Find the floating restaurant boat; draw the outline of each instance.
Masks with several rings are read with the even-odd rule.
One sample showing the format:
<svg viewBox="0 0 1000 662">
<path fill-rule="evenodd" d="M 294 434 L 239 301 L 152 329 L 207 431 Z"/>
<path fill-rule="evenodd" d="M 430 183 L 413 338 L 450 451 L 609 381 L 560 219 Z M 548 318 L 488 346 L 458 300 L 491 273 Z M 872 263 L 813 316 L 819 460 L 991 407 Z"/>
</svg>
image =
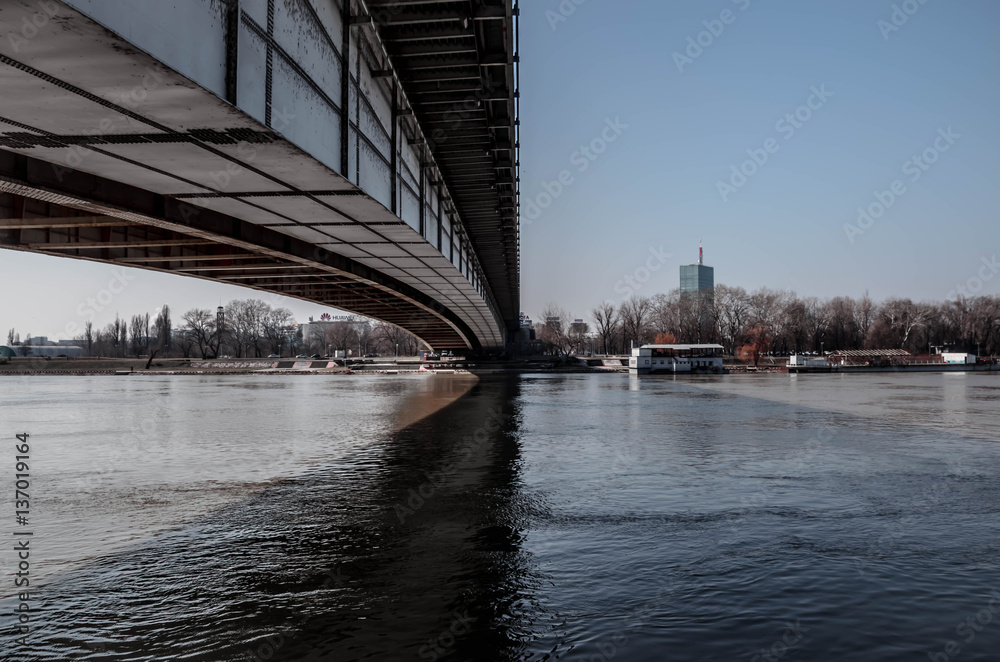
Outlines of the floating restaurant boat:
<svg viewBox="0 0 1000 662">
<path fill-rule="evenodd" d="M 636 375 L 663 374 L 727 374 L 728 370 L 723 367 L 723 346 L 716 344 L 648 344 L 632 348 L 632 354 L 629 360 L 629 373 Z"/>
</svg>

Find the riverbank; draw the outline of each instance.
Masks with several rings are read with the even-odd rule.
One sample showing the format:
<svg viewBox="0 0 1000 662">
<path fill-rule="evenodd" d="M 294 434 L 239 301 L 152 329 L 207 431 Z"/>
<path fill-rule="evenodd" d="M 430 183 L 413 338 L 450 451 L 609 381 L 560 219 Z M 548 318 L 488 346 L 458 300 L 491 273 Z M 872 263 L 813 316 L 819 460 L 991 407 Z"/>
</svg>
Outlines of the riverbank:
<svg viewBox="0 0 1000 662">
<path fill-rule="evenodd" d="M 223 375 L 246 374 L 268 375 L 367 374 L 424 374 L 428 372 L 436 374 L 514 374 L 544 372 L 575 373 L 606 372 L 576 365 L 552 364 L 540 365 L 536 362 L 512 361 L 460 361 L 423 362 L 415 358 L 383 358 L 371 359 L 345 367 L 339 362 L 327 359 L 194 359 L 156 359 L 146 368 L 147 358 L 25 358 L 17 357 L 0 362 L 0 375 L 101 375 L 124 376 L 136 374 L 153 375 L 219 374 Z"/>
<path fill-rule="evenodd" d="M 342 367 L 327 365 L 333 362 L 289 359 L 220 359 L 212 360 L 190 359 L 156 359 L 146 368 L 148 358 L 50 358 L 31 357 L 27 358 L 12 358 L 0 363 L 0 375 L 119 375 L 124 373 L 165 375 L 180 374 L 268 374 L 272 371 L 279 372 L 278 364 L 289 363 L 289 374 L 311 374 L 316 372 L 337 373 L 349 372 Z M 291 369 L 295 363 L 317 364 L 316 368 Z M 325 364 L 321 370 L 319 363 Z"/>
</svg>

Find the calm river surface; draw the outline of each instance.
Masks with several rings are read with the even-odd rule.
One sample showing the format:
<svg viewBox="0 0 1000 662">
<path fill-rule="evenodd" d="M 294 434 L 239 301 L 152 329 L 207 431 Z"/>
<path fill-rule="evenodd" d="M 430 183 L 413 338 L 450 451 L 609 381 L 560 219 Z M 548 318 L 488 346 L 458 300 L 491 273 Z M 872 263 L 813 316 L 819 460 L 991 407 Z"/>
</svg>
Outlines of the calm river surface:
<svg viewBox="0 0 1000 662">
<path fill-rule="evenodd" d="M 7 377 L 0 380 L 0 435 L 9 439 L 0 463 L 12 486 L 15 432 L 31 433 L 31 630 L 25 647 L 14 642 L 16 554 L 5 544 L 0 604 L 1 660 L 699 660 L 997 660 L 1000 643 L 1000 374 L 739 375 L 675 379 L 566 374 L 479 378 L 358 376 Z M 16 530 L 11 496 L 0 536 Z"/>
</svg>

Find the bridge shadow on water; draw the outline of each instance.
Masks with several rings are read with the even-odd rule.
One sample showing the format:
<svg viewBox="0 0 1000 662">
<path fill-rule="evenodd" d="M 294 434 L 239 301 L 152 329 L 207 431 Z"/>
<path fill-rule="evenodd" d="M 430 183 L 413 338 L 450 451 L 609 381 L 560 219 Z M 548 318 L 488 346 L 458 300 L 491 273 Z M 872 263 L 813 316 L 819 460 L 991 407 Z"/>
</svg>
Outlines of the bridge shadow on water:
<svg viewBox="0 0 1000 662">
<path fill-rule="evenodd" d="M 457 401 L 365 450 L 328 466 L 274 485 L 261 493 L 50 582 L 43 590 L 44 607 L 36 616 L 39 629 L 30 635 L 25 660 L 335 660 L 388 659 L 515 660 L 527 657 L 538 574 L 521 543 L 533 506 L 520 488 L 519 384 L 516 378 L 483 379 Z"/>
</svg>

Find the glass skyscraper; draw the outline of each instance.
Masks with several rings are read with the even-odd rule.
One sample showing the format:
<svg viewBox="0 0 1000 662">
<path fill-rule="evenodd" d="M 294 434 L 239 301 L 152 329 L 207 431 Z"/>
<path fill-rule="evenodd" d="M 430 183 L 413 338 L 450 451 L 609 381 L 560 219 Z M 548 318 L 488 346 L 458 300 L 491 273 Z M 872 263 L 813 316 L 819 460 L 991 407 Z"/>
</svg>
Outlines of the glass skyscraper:
<svg viewBox="0 0 1000 662">
<path fill-rule="evenodd" d="M 680 289 L 682 294 L 687 293 L 711 293 L 714 289 L 714 271 L 713 267 L 702 265 L 704 264 L 680 265 Z"/>
<path fill-rule="evenodd" d="M 686 294 L 699 294 L 712 297 L 714 293 L 714 268 L 703 265 L 703 248 L 699 245 L 699 263 L 690 265 L 681 265 L 680 270 L 680 291 L 682 296 Z"/>
<path fill-rule="evenodd" d="M 698 316 L 699 321 L 697 337 L 686 340 L 690 342 L 694 341 L 701 342 L 711 321 L 710 311 L 714 304 L 714 268 L 703 264 L 703 250 L 699 246 L 699 262 L 696 264 L 680 266 L 680 296 L 682 301 L 688 304 L 694 304 L 695 308 L 691 312 Z"/>
</svg>

